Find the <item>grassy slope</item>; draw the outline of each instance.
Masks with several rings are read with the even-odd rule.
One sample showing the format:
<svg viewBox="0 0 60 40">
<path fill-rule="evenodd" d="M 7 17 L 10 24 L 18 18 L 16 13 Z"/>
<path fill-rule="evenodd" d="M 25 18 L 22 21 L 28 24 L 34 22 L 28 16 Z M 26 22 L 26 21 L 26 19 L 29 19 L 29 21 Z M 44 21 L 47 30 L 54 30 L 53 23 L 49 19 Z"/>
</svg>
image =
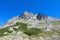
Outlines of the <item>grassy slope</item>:
<svg viewBox="0 0 60 40">
<path fill-rule="evenodd" d="M 2 29 L 0 29 L 0 37 L 6 36 L 13 32 L 14 31 L 11 31 L 10 32 L 9 27 L 13 27 L 13 29 L 17 32 L 18 31 L 22 31 L 24 35 L 25 34 L 29 36 L 35 35 L 42 36 L 51 36 L 56 33 L 59 35 L 60 33 L 60 31 L 58 30 L 47 31 L 45 30 L 42 31 L 41 29 L 35 28 L 28 29 L 27 27 L 28 25 L 24 23 L 21 23 L 17 22 L 16 24 L 8 27 L 6 27 Z M 18 26 L 19 28 L 18 29 L 14 28 L 15 25 L 15 27 Z M 10 33 L 8 34 L 3 34 L 6 32 Z"/>
</svg>

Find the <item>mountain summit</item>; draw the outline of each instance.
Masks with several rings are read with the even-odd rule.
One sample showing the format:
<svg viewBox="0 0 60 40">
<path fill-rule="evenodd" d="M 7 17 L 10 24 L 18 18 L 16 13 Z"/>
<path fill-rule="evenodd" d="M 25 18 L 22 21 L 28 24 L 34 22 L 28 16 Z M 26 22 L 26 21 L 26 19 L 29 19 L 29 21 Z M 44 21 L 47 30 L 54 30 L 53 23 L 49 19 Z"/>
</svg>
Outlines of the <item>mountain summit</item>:
<svg viewBox="0 0 60 40">
<path fill-rule="evenodd" d="M 35 14 L 34 14 L 31 12 L 26 11 L 21 14 L 21 15 L 13 17 L 6 22 L 1 28 L 0 26 L 0 40 L 60 40 L 60 19 L 55 18 L 48 16 L 45 15 L 41 13 Z"/>
</svg>

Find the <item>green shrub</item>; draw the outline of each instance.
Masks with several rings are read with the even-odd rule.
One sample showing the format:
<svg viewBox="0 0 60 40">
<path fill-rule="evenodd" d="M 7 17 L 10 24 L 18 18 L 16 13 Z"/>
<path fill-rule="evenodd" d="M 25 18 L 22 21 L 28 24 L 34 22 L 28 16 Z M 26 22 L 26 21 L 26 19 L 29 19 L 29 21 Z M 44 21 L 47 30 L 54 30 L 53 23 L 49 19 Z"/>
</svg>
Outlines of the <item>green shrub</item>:
<svg viewBox="0 0 60 40">
<path fill-rule="evenodd" d="M 16 25 L 20 25 L 20 22 L 16 22 Z"/>
<path fill-rule="evenodd" d="M 14 28 L 12 28 L 16 31 L 20 31 L 19 30 L 24 32 L 27 31 L 28 27 L 27 29 L 27 24 L 18 22 L 16 22 L 16 24 L 19 28 L 18 29 Z"/>
<path fill-rule="evenodd" d="M 2 29 L 0 29 L 0 37 L 1 37 L 6 35 L 8 35 L 3 33 L 8 32 L 9 28 L 10 27 L 6 27 Z"/>
<path fill-rule="evenodd" d="M 19 26 L 19 30 L 24 32 L 28 30 L 27 26 L 23 24 L 24 25 Z"/>
<path fill-rule="evenodd" d="M 6 27 L 2 29 L 0 29 L 0 33 L 3 33 L 8 31 L 9 29 L 10 28 Z"/>
<path fill-rule="evenodd" d="M 8 31 L 8 33 L 12 33 L 14 31 Z"/>
<path fill-rule="evenodd" d="M 7 36 L 9 34 L 0 34 L 0 37 Z"/>
<path fill-rule="evenodd" d="M 30 36 L 33 35 L 37 35 L 42 32 L 41 29 L 36 28 L 32 28 L 26 32 L 23 32 L 26 34 Z"/>
<path fill-rule="evenodd" d="M 42 32 L 41 29 L 36 28 L 32 28 L 28 30 L 27 25 L 28 24 L 22 23 L 17 22 L 17 23 L 15 24 L 19 26 L 18 30 L 19 30 L 26 34 L 30 36 L 33 35 L 37 35 Z M 16 30 L 18 29 L 13 28 Z"/>
</svg>

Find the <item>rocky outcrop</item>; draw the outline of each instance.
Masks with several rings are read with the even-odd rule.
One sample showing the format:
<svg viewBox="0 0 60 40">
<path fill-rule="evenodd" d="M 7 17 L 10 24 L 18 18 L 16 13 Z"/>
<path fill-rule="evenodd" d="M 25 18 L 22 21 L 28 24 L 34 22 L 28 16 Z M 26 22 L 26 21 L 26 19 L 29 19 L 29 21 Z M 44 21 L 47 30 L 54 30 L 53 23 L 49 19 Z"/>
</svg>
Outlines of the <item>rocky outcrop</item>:
<svg viewBox="0 0 60 40">
<path fill-rule="evenodd" d="M 58 19 L 51 17 L 45 15 L 40 13 L 38 14 L 34 14 L 30 12 L 25 11 L 25 13 L 24 11 L 21 15 L 17 16 L 14 17 L 8 20 L 5 24 L 4 26 L 3 24 L 3 28 L 1 26 L 1 29 L 2 29 L 8 27 L 9 28 L 9 32 L 11 32 L 11 29 L 13 31 L 10 35 L 8 32 L 9 35 L 1 37 L 0 36 L 0 40 L 60 40 L 60 36 L 58 34 L 60 33 L 59 29 L 60 31 L 60 19 Z M 16 33 L 16 31 L 19 27 L 13 24 L 16 24 L 16 22 L 26 23 L 28 26 L 27 25 L 28 29 L 33 28 L 38 28 L 44 31 L 45 32 L 41 33 L 42 34 L 37 37 L 33 36 L 33 37 L 27 35 L 20 31 L 17 31 Z M 3 34 L 7 34 L 7 32 L 6 32 Z M 13 29 L 17 28 L 16 29 L 16 30 Z M 20 24 L 19 26 L 21 26 Z M 0 30 L 1 32 L 2 30 Z M 50 36 L 51 34 L 52 36 Z M 24 26 L 24 25 L 23 24 L 23 26 Z M 58 26 L 58 27 L 57 28 L 57 26 Z M 52 35 L 52 34 L 53 34 L 54 35 Z M 48 36 L 49 36 L 49 37 L 48 38 Z"/>
</svg>

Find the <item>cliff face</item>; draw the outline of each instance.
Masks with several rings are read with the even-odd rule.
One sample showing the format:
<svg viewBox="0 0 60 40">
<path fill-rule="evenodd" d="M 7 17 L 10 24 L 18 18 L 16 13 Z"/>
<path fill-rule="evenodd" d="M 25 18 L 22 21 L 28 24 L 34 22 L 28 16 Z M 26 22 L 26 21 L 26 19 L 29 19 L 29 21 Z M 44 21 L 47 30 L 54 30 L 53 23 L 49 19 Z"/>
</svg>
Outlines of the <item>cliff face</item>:
<svg viewBox="0 0 60 40">
<path fill-rule="evenodd" d="M 37 14 L 34 14 L 30 12 L 25 11 L 25 12 L 22 13 L 22 15 L 17 16 L 10 19 L 5 23 L 5 25 L 0 28 L 0 40 L 60 40 L 60 19 L 58 19 L 44 15 L 45 14 L 39 14 L 41 13 Z"/>
</svg>

